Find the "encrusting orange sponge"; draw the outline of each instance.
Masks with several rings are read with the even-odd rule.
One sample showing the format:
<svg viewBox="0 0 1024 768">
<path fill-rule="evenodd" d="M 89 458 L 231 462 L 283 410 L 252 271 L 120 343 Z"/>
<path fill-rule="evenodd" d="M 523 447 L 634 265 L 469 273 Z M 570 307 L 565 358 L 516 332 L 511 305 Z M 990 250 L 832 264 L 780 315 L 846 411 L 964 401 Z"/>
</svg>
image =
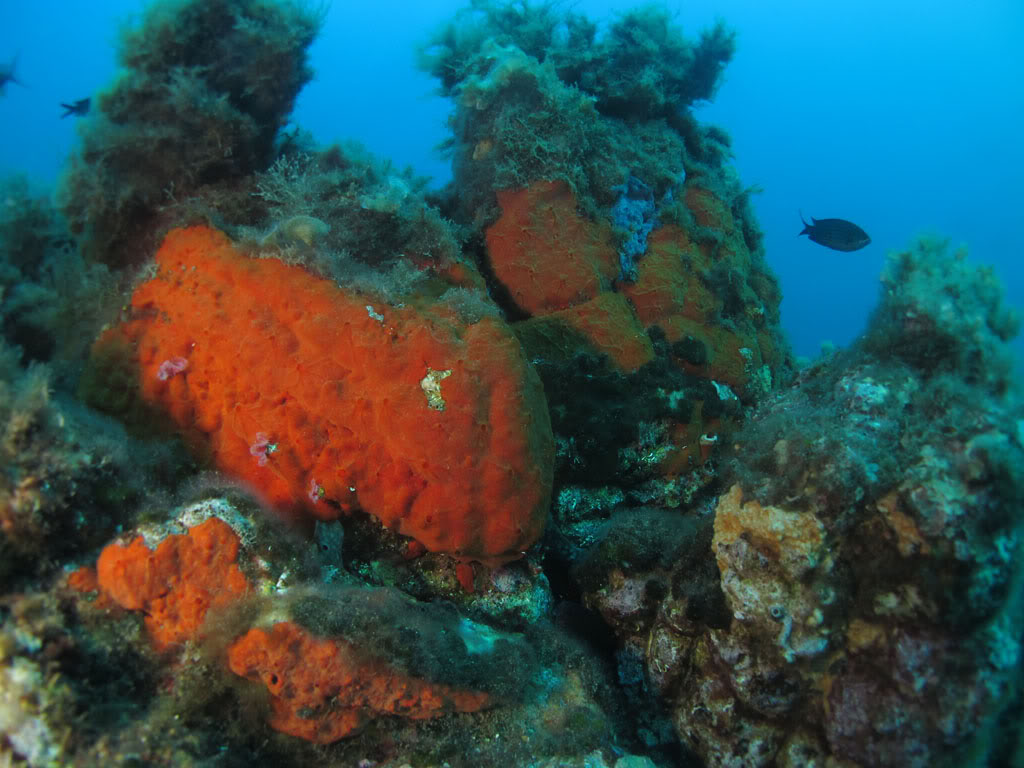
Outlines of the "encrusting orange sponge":
<svg viewBox="0 0 1024 768">
<path fill-rule="evenodd" d="M 160 651 L 194 636 L 211 608 L 222 607 L 244 595 L 250 586 L 236 563 L 239 549 L 239 538 L 229 526 L 220 519 L 214 517 L 189 529 L 187 534 L 167 536 L 153 551 L 148 548 L 140 536 L 126 546 L 115 542 L 104 548 L 96 565 L 97 585 L 103 594 L 125 609 L 145 612 L 145 624 L 155 648 Z M 74 583 L 88 587 L 81 575 Z"/>
<path fill-rule="evenodd" d="M 315 637 L 293 622 L 278 622 L 269 629 L 254 628 L 234 642 L 228 650 L 228 666 L 237 675 L 262 682 L 271 694 L 271 727 L 284 733 L 318 743 L 330 743 L 351 734 L 373 717 L 383 714 L 399 715 L 413 719 L 429 719 L 451 712 L 475 712 L 486 706 L 490 699 L 488 693 L 462 690 L 405 676 L 379 662 L 359 660 L 343 641 Z"/>
<path fill-rule="evenodd" d="M 594 350 L 605 354 L 622 372 L 634 372 L 654 357 L 654 349 L 644 329 L 638 322 L 628 301 L 610 289 L 619 269 L 618 256 L 614 247 L 611 228 L 605 223 L 589 220 L 578 214 L 575 195 L 565 181 L 538 181 L 525 188 L 496 191 L 502 214 L 486 231 L 488 260 L 495 277 L 507 290 L 517 307 L 531 316 L 527 321 L 535 329 L 557 324 L 579 333 Z"/>
<path fill-rule="evenodd" d="M 595 297 L 609 286 L 618 272 L 618 257 L 612 244 L 610 227 L 586 220 L 577 214 L 575 196 L 565 181 L 539 181 L 526 188 L 499 190 L 496 195 L 503 214 L 486 232 L 488 255 L 495 277 L 504 285 L 519 308 L 531 315 L 543 315 L 579 304 Z"/>
<path fill-rule="evenodd" d="M 129 320 L 103 333 L 92 351 L 99 364 L 126 353 L 143 400 L 168 414 L 194 447 L 210 456 L 219 468 L 249 483 L 275 506 L 329 520 L 358 506 L 433 551 L 491 563 L 515 559 L 542 534 L 552 486 L 553 439 L 542 387 L 508 325 L 491 317 L 467 326 L 443 308 L 392 307 L 339 288 L 336 284 L 273 258 L 251 258 L 239 252 L 222 232 L 201 226 L 170 231 L 156 256 L 157 275 L 134 291 Z"/>
</svg>

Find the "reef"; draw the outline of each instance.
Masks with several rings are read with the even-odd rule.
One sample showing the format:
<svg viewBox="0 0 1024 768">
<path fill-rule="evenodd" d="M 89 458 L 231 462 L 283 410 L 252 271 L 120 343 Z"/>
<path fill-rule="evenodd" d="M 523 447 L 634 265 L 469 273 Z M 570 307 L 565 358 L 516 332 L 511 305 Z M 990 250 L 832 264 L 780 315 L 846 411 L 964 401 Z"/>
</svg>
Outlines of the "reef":
<svg viewBox="0 0 1024 768">
<path fill-rule="evenodd" d="M 836 760 L 849 765 L 1002 765 L 1017 753 L 1016 733 L 1002 729 L 1020 706 L 1020 574 L 1021 402 L 1009 393 L 1012 362 L 1004 342 L 1016 333 L 1016 317 L 1003 306 L 992 274 L 969 265 L 962 251 L 951 255 L 944 243 L 922 241 L 913 250 L 890 255 L 879 306 L 861 342 L 803 370 L 795 382 L 766 399 L 735 435 L 722 474 L 722 492 L 702 524 L 667 523 L 658 510 L 616 515 L 593 555 L 582 562 L 586 600 L 605 616 L 648 674 L 646 681 L 668 702 L 677 734 L 709 765 L 809 765 Z M 702 567 L 689 553 L 700 540 Z"/>
<path fill-rule="evenodd" d="M 284 130 L 295 98 L 312 75 L 306 54 L 322 19 L 305 5 L 258 0 L 161 0 L 121 35 L 119 78 L 98 96 L 54 201 L 33 195 L 24 179 L 4 181 L 0 235 L 0 765 L 80 765 L 587 766 L 996 766 L 1020 764 L 1022 584 L 1024 413 L 1007 344 L 1019 330 L 995 276 L 938 240 L 923 240 L 888 258 L 877 309 L 857 343 L 797 368 L 780 327 L 780 292 L 723 130 L 697 121 L 692 106 L 713 97 L 736 43 L 724 23 L 688 39 L 657 6 L 624 12 L 605 27 L 557 4 L 473 2 L 422 44 L 420 63 L 451 101 L 452 182 L 440 190 L 352 144 L 319 147 L 299 129 Z"/>
</svg>

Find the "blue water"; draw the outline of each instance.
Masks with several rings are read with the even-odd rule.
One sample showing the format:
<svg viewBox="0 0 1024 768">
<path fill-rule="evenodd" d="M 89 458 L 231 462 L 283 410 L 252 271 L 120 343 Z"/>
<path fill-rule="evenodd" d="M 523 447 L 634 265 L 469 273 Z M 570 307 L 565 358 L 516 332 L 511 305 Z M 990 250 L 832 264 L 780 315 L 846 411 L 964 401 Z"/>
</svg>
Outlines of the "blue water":
<svg viewBox="0 0 1024 768">
<path fill-rule="evenodd" d="M 887 251 L 904 247 L 920 232 L 938 233 L 969 246 L 974 261 L 996 265 L 1013 306 L 1024 307 L 1024 277 L 1020 240 L 1024 210 L 1024 143 L 1019 137 L 1024 120 L 1024 3 L 1014 0 L 960 3 L 949 0 L 849 0 L 824 3 L 807 0 L 717 0 L 713 3 L 666 3 L 691 35 L 721 17 L 738 31 L 738 51 L 714 103 L 699 108 L 699 117 L 724 127 L 733 137 L 736 165 L 744 183 L 765 190 L 753 199 L 765 236 L 767 258 L 783 286 L 782 322 L 798 355 L 815 356 L 823 340 L 846 345 L 858 335 L 876 299 L 878 279 Z M 434 82 L 415 68 L 413 47 L 464 3 L 444 1 L 376 0 L 369 3 L 335 2 L 311 54 L 316 78 L 301 94 L 293 119 L 322 142 L 351 138 L 443 184 L 450 171 L 433 148 L 445 138 L 449 104 L 433 95 Z M 0 6 L 0 63 L 18 54 L 18 75 L 27 87 L 10 85 L 0 100 L 0 174 L 25 171 L 43 188 L 51 188 L 76 138 L 73 119 L 61 120 L 59 102 L 79 99 L 107 85 L 115 74 L 114 49 L 118 27 L 145 4 L 123 0 L 38 0 L 32 3 L 7 0 Z M 851 254 L 832 252 L 798 237 L 800 208 L 807 216 L 848 218 L 862 226 L 874 240 L 867 249 Z M 605 0 L 582 0 L 573 9 L 599 20 L 633 4 Z"/>
</svg>

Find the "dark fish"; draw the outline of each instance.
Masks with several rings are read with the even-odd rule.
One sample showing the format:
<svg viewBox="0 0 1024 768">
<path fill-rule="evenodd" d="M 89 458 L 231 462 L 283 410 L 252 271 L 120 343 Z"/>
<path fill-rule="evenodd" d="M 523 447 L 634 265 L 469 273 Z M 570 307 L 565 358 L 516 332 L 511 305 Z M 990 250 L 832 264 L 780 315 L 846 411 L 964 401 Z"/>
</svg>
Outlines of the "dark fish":
<svg viewBox="0 0 1024 768">
<path fill-rule="evenodd" d="M 19 85 L 24 85 L 15 75 L 17 56 L 5 65 L 0 65 L 0 94 L 2 94 L 6 85 L 12 82 Z"/>
<path fill-rule="evenodd" d="M 800 213 L 801 218 L 804 228 L 798 235 L 807 235 L 811 241 L 835 250 L 847 252 L 859 250 L 870 244 L 871 240 L 865 231 L 855 224 L 845 220 L 832 218 L 819 220 L 812 217 L 809 225 Z"/>
<path fill-rule="evenodd" d="M 64 118 L 71 116 L 81 117 L 87 115 L 90 108 L 91 97 L 87 97 L 70 103 L 61 103 L 60 106 L 66 110 L 61 117 Z"/>
</svg>

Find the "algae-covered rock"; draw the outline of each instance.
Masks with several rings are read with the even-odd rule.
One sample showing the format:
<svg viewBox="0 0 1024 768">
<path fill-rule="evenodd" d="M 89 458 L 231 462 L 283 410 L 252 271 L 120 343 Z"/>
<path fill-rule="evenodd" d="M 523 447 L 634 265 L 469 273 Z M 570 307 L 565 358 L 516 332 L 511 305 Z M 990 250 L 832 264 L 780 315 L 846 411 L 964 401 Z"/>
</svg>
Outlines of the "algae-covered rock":
<svg viewBox="0 0 1024 768">
<path fill-rule="evenodd" d="M 832 759 L 864 765 L 1003 765 L 1014 745 L 1007 710 L 1018 697 L 1022 596 L 1020 506 L 1024 452 L 1016 427 L 1022 413 L 1021 402 L 1007 392 L 1006 341 L 1015 327 L 991 276 L 927 243 L 891 258 L 880 303 L 863 342 L 804 373 L 802 379 L 764 404 L 738 436 L 731 475 L 739 482 L 718 499 L 712 545 L 732 619 L 727 627 L 711 629 L 699 638 L 675 704 L 675 724 L 682 738 L 711 765 L 730 765 L 730 755 L 745 754 L 747 765 L 767 765 L 797 759 Z"/>
<path fill-rule="evenodd" d="M 234 182 L 255 171 L 266 169 L 274 160 L 275 141 L 301 87 L 312 78 L 306 54 L 321 21 L 313 11 L 296 3 L 266 3 L 255 0 L 168 0 L 152 4 L 139 25 L 126 29 L 118 53 L 124 71 L 116 83 L 93 100 L 95 113 L 83 124 L 81 148 L 72 156 L 61 191 L 63 209 L 73 233 L 81 237 L 86 258 L 115 266 L 138 265 L 148 255 L 142 244 L 151 243 L 166 206 L 197 193 L 202 187 Z"/>
<path fill-rule="evenodd" d="M 323 17 L 304 3 L 257 0 L 159 0 L 121 38 L 119 79 L 96 97 L 61 188 L 60 211 L 18 179 L 0 186 L 0 764 L 48 765 L 576 766 L 1000 766 L 1021 763 L 1024 418 L 1006 345 L 1018 328 L 993 275 L 931 240 L 889 257 L 880 304 L 861 340 L 796 373 L 780 325 L 781 292 L 724 130 L 699 121 L 693 107 L 713 96 L 735 43 L 724 23 L 688 38 L 661 7 L 625 11 L 603 26 L 560 4 L 474 0 L 424 46 L 422 63 L 452 102 L 452 182 L 441 190 L 350 143 L 320 148 L 299 128 L 283 130 L 297 93 L 311 76 L 306 53 Z M 175 227 L 182 260 L 151 262 L 158 243 Z M 474 370 L 491 365 L 494 385 L 460 401 Z M 202 244 L 213 228 L 232 240 L 230 265 Z M 84 352 L 105 324 L 104 338 L 82 376 Z M 528 499 L 529 520 L 507 513 L 516 500 Z M 122 416 L 129 430 L 82 403 Z"/>
</svg>

